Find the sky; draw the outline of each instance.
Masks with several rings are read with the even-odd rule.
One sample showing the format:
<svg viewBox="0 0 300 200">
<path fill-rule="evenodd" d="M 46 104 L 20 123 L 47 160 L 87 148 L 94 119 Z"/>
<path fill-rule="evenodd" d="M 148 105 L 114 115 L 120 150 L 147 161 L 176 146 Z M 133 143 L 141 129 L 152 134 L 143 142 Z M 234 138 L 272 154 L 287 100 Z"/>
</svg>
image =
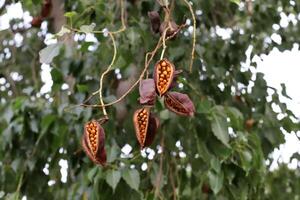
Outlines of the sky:
<svg viewBox="0 0 300 200">
<path fill-rule="evenodd" d="M 295 44 L 292 49 L 281 52 L 275 47 L 268 55 L 256 55 L 252 60 L 257 63 L 257 68 L 255 68 L 250 65 L 251 61 L 250 55 L 252 50 L 251 45 L 245 53 L 247 56 L 247 60 L 241 64 L 241 68 L 249 68 L 254 74 L 257 72 L 263 72 L 268 85 L 281 90 L 280 84 L 284 83 L 287 89 L 287 93 L 292 99 L 292 100 L 282 97 L 280 97 L 282 101 L 286 103 L 289 109 L 293 111 L 299 120 L 300 117 L 300 91 L 299 93 L 300 80 L 299 76 L 300 72 L 300 57 L 299 44 Z M 275 159 L 271 166 L 271 171 L 277 168 L 279 162 L 289 163 L 290 168 L 297 168 L 297 161 L 293 160 L 289 162 L 292 154 L 296 152 L 300 152 L 300 143 L 296 135 L 297 133 L 300 138 L 300 132 L 294 133 L 288 133 L 283 130 L 282 131 L 285 136 L 286 142 L 273 152 L 272 157 Z M 6 8 L 7 12 L 0 17 L 0 31 L 9 28 L 9 20 L 17 18 L 23 18 L 25 22 L 19 25 L 26 28 L 30 27 L 30 23 L 32 19 L 29 12 L 23 10 L 21 3 L 16 3 Z M 41 66 L 41 79 L 45 84 L 41 89 L 41 93 L 46 93 L 51 90 L 52 82 L 50 71 L 52 66 L 43 64 Z M 294 24 L 299 23 L 300 15 L 296 16 L 290 15 L 288 16 L 281 12 L 281 19 L 280 24 L 273 25 L 273 30 L 278 30 L 279 27 L 287 27 L 289 21 Z M 142 152 L 141 153 L 143 157 L 147 157 L 149 159 L 153 159 L 154 155 L 161 153 L 161 147 L 157 146 L 154 150 L 149 148 Z M 230 38 L 232 31 L 229 29 L 224 29 L 216 26 L 216 34 L 225 40 Z M 61 166 L 62 182 L 67 182 L 67 170 L 68 166 L 67 161 L 62 159 L 58 164 Z M 47 33 L 47 24 L 43 23 L 41 32 L 38 34 L 44 34 L 46 39 L 45 44 L 50 44 L 55 41 L 47 40 L 51 38 L 51 34 Z M 121 156 L 130 157 L 132 149 L 131 145 L 125 144 L 123 147 Z M 266 43 L 273 41 L 279 44 L 281 43 L 281 39 L 280 35 L 274 33 L 270 37 L 266 39 Z M 16 46 L 21 45 L 23 40 L 22 36 L 16 34 L 13 42 Z M 177 141 L 175 145 L 178 147 L 180 157 L 184 157 L 186 156 L 181 146 L 180 141 Z M 48 165 L 46 164 L 43 170 L 46 175 L 49 174 Z M 89 36 L 84 39 L 94 41 L 95 39 L 91 33 Z M 141 170 L 146 170 L 148 165 L 144 162 L 141 166 Z M 55 184 L 56 181 L 50 180 L 49 185 Z M 0 7 L 1 7 L 5 0 L 0 0 Z M 275 112 L 279 110 L 275 105 L 273 108 Z M 61 147 L 60 153 L 66 153 Z M 188 28 L 188 32 L 192 31 L 192 27 Z M 188 18 L 187 23 L 188 24 L 192 23 Z M 201 14 L 201 11 L 195 13 Z M 2 58 L 0 56 L 0 63 Z"/>
</svg>

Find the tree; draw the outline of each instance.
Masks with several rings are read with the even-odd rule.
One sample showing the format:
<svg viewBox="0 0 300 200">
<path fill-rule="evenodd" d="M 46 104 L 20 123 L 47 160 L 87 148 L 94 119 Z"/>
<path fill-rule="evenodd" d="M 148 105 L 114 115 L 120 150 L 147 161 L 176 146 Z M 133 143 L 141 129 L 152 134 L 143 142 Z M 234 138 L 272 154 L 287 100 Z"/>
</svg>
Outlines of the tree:
<svg viewBox="0 0 300 200">
<path fill-rule="evenodd" d="M 253 74 L 250 69 L 240 66 L 247 58 L 244 52 L 252 46 L 251 59 L 255 55 L 267 54 L 274 46 L 282 50 L 291 48 L 298 39 L 300 28 L 298 23 L 289 23 L 288 27 L 271 28 L 280 23 L 282 13 L 295 16 L 299 13 L 300 5 L 298 1 L 263 0 L 249 1 L 230 0 L 154 1 L 85 1 L 81 0 L 71 1 L 26 0 L 18 3 L 33 16 L 30 26 L 26 26 L 25 18 L 16 18 L 10 21 L 9 28 L 1 31 L 0 69 L 1 73 L 0 136 L 0 196 L 7 198 L 50 199 L 248 199 L 264 199 L 285 198 L 284 191 L 278 192 L 286 185 L 290 198 L 299 198 L 299 170 L 290 170 L 284 165 L 274 172 L 269 171 L 269 166 L 266 162 L 275 148 L 285 142 L 281 129 L 291 132 L 299 130 L 299 123 L 293 113 L 279 99 L 280 95 L 287 96 L 284 89 L 279 91 L 268 86 L 262 73 Z M 177 78 L 178 85 L 171 90 L 188 94 L 195 106 L 194 118 L 178 116 L 166 109 L 162 97 L 158 99 L 151 111 L 161 120 L 158 131 L 151 146 L 141 151 L 135 133 L 132 117 L 134 112 L 141 107 L 138 101 L 139 94 L 138 87 L 129 88 L 146 76 L 152 77 L 154 66 L 163 52 L 167 59 L 183 72 Z M 101 125 L 106 133 L 105 144 L 108 165 L 102 167 L 93 163 L 82 150 L 81 143 L 85 123 L 94 119 L 103 119 L 106 111 L 109 120 Z M 40 92 L 44 83 L 41 77 L 41 62 L 43 70 L 50 65 L 53 84 L 50 92 Z M 173 20 L 172 26 L 164 26 L 159 30 L 158 18 L 152 16 L 152 31 L 148 11 L 158 11 L 161 21 Z M 282 44 L 267 40 L 274 32 L 282 38 Z M 278 105 L 284 117 L 278 121 L 278 114 L 272 110 L 272 104 Z M 0 12 L 3 17 L 11 1 L 5 1 Z M 222 37 L 216 30 L 227 30 L 229 37 Z M 268 90 L 272 91 L 271 100 L 267 100 Z M 125 145 L 130 152 L 120 151 Z M 101 105 L 114 103 L 102 109 Z M 20 44 L 15 43 L 19 38 L 23 38 Z M 254 68 L 256 63 L 251 61 Z"/>
</svg>

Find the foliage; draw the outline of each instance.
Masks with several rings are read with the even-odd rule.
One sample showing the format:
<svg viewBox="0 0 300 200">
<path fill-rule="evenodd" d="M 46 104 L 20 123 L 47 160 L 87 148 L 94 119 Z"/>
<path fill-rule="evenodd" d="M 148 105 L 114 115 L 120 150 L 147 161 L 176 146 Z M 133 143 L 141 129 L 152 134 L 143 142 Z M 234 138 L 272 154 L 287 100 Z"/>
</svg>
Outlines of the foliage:
<svg viewBox="0 0 300 200">
<path fill-rule="evenodd" d="M 20 29 L 13 27 L 24 19 L 11 20 L 9 29 L 0 32 L 0 78 L 6 82 L 1 86 L 0 124 L 0 195 L 6 198 L 53 199 L 150 199 L 156 198 L 165 199 L 288 199 L 299 198 L 299 169 L 291 170 L 283 166 L 273 172 L 269 172 L 269 165 L 265 164 L 271 152 L 285 141 L 281 129 L 291 132 L 299 130 L 299 123 L 294 121 L 295 117 L 279 99 L 280 92 L 268 86 L 262 73 L 253 74 L 252 70 L 241 66 L 247 59 L 245 53 L 249 46 L 253 47 L 250 57 L 250 64 L 255 67 L 253 56 L 268 53 L 274 46 L 281 50 L 290 49 L 299 37 L 300 23 L 291 23 L 285 28 L 274 30 L 272 26 L 280 23 L 281 12 L 297 15 L 300 11 L 299 1 L 269 0 L 243 1 L 229 0 L 192 0 L 192 7 L 196 14 L 196 50 L 192 73 L 188 73 L 192 46 L 192 27 L 186 27 L 173 39 L 166 42 L 167 46 L 165 57 L 184 72 L 178 80 L 184 86 L 175 89 L 189 95 L 195 104 L 196 112 L 193 118 L 179 117 L 166 110 L 162 101 L 157 102 L 154 111 L 161 119 L 159 131 L 151 147 L 141 153 L 135 135 L 132 120 L 133 112 L 139 107 L 137 87 L 122 101 L 107 108 L 109 120 L 103 127 L 106 133 L 106 148 L 109 165 L 103 168 L 93 164 L 83 152 L 80 143 L 84 125 L 88 120 L 101 118 L 103 114 L 100 108 L 77 106 L 99 89 L 99 78 L 111 61 L 114 49 L 106 30 L 103 34 L 94 31 L 106 29 L 111 32 L 122 27 L 120 1 L 112 1 L 66 0 L 62 15 L 66 16 L 66 27 L 56 30 L 57 18 L 50 16 L 44 20 L 42 27 L 47 25 L 47 30 L 33 27 Z M 145 54 L 154 49 L 159 37 L 151 32 L 150 23 L 146 12 L 158 9 L 162 19 L 164 12 L 157 2 L 144 0 L 139 1 L 131 0 L 124 3 L 126 30 L 114 35 L 117 48 L 117 56 L 114 64 L 104 79 L 103 91 L 104 101 L 108 103 L 120 97 L 139 75 L 144 68 Z M 172 16 L 176 23 L 192 22 L 188 6 L 182 1 L 170 1 L 173 7 Z M 43 82 L 39 75 L 41 71 L 40 62 L 50 63 L 53 84 L 50 92 L 44 94 L 40 92 Z M 42 0 L 24 0 L 21 5 L 34 16 L 39 15 Z M 61 159 L 68 162 L 66 182 L 61 181 Z M 46 33 L 51 33 L 59 42 L 45 46 Z M 223 38 L 215 32 L 221 28 L 227 29 L 232 34 L 227 38 Z M 274 32 L 282 37 L 282 44 L 267 40 Z M 23 36 L 23 43 L 19 46 L 8 44 L 18 35 Z M 126 144 L 132 145 L 133 149 L 129 155 L 125 155 L 120 149 Z M 161 49 L 150 64 L 149 75 L 151 76 L 155 62 L 160 59 Z M 87 41 L 81 38 L 92 33 L 97 40 Z M 98 94 L 87 103 L 99 104 Z M 10 77 L 16 71 L 22 78 L 15 80 Z M 280 113 L 272 111 L 272 105 L 279 105 Z M 280 189 L 285 185 L 288 192 L 287 197 Z M 52 15 L 59 15 L 59 11 L 53 8 Z M 146 171 L 141 170 L 141 166 L 146 163 L 147 167 Z M 279 121 L 277 114 L 285 114 Z M 287 96 L 283 85 L 282 95 Z M 69 89 L 62 89 L 66 83 Z M 1 8 L 2 15 L 6 10 Z"/>
</svg>

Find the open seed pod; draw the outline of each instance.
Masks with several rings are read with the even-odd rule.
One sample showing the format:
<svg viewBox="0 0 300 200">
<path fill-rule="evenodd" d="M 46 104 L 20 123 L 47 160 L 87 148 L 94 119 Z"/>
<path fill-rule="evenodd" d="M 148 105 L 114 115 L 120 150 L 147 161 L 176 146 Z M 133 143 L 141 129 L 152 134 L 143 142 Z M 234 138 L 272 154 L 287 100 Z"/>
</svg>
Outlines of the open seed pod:
<svg viewBox="0 0 300 200">
<path fill-rule="evenodd" d="M 140 96 L 139 100 L 141 105 L 147 105 L 151 106 L 154 105 L 156 98 L 155 84 L 154 79 L 144 79 L 140 81 L 139 92 Z"/>
<path fill-rule="evenodd" d="M 150 108 L 148 107 L 146 107 L 136 110 L 133 116 L 133 121 L 135 129 L 137 139 L 140 145 L 141 149 L 143 149 L 143 148 L 151 145 L 154 139 L 157 129 L 159 125 L 159 122 L 157 118 L 153 116 L 150 112 Z"/>
<path fill-rule="evenodd" d="M 153 75 L 157 91 L 161 97 L 162 96 L 169 90 L 169 89 L 173 81 L 175 69 L 175 67 L 171 62 L 166 59 L 162 59 L 155 64 L 154 71 L 154 75 Z"/>
<path fill-rule="evenodd" d="M 164 97 L 164 103 L 167 108 L 171 111 L 179 115 L 184 116 L 193 116 L 195 111 L 195 108 L 193 103 L 189 97 L 188 96 L 188 95 L 177 92 L 168 92 Z"/>
<path fill-rule="evenodd" d="M 97 121 L 93 120 L 93 121 L 88 122 L 85 124 L 83 137 L 82 138 L 82 146 L 84 150 L 88 156 L 94 163 L 103 165 L 103 167 L 106 163 L 106 152 L 104 147 L 105 135 L 104 130 L 101 126 Z"/>
</svg>

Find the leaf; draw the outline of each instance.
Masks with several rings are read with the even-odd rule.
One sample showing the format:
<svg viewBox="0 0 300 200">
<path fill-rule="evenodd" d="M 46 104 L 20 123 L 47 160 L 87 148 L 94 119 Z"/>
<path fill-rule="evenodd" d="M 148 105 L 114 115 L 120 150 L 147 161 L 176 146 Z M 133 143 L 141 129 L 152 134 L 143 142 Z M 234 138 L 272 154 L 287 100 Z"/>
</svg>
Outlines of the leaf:
<svg viewBox="0 0 300 200">
<path fill-rule="evenodd" d="M 63 76 L 60 70 L 56 68 L 53 68 L 51 71 L 51 76 L 54 84 L 62 84 L 64 80 Z"/>
<path fill-rule="evenodd" d="M 72 18 L 77 15 L 77 13 L 73 11 L 71 12 L 67 12 L 63 15 L 68 18 Z"/>
<path fill-rule="evenodd" d="M 53 58 L 57 56 L 59 53 L 60 49 L 62 46 L 62 44 L 60 43 L 54 43 L 56 44 L 51 44 L 46 47 L 39 52 L 40 58 L 40 63 L 50 64 L 52 62 Z"/>
<path fill-rule="evenodd" d="M 87 177 L 88 175 L 88 179 L 91 181 L 89 182 L 93 182 L 93 180 L 99 168 L 100 167 L 96 166 L 94 167 L 89 171 Z"/>
<path fill-rule="evenodd" d="M 14 114 L 10 106 L 8 107 L 7 107 L 3 115 L 7 123 L 9 124 L 14 115 Z"/>
<path fill-rule="evenodd" d="M 209 183 L 212 190 L 213 190 L 214 194 L 216 194 L 222 189 L 224 176 L 223 173 L 217 174 L 216 174 L 213 172 L 209 171 L 208 173 Z"/>
<path fill-rule="evenodd" d="M 281 85 L 282 91 L 281 92 L 283 96 L 291 100 L 293 99 L 287 94 L 286 87 L 286 85 L 282 83 L 279 85 Z"/>
<path fill-rule="evenodd" d="M 238 5 L 240 4 L 240 0 L 231 0 L 229 1 Z"/>
<path fill-rule="evenodd" d="M 230 147 L 228 143 L 229 142 L 229 138 L 227 122 L 226 119 L 213 113 L 212 115 L 213 119 L 212 120 L 212 125 L 211 123 L 213 133 L 222 143 L 228 147 Z"/>
<path fill-rule="evenodd" d="M 160 119 L 165 120 L 169 119 L 170 118 L 169 114 L 169 110 L 164 110 L 159 113 Z"/>
<path fill-rule="evenodd" d="M 91 25 L 83 25 L 80 27 L 80 31 L 81 31 L 87 34 L 87 33 L 91 33 L 94 29 L 96 26 L 96 24 L 94 23 L 89 24 Z"/>
<path fill-rule="evenodd" d="M 47 115 L 42 119 L 41 124 L 42 129 L 42 133 L 45 133 L 47 130 L 57 117 L 54 115 L 51 114 Z"/>
<path fill-rule="evenodd" d="M 121 176 L 121 175 L 120 171 L 114 170 L 109 170 L 106 175 L 106 181 L 108 184 L 109 185 L 112 187 L 113 191 L 114 191 L 116 187 L 120 180 Z"/>
<path fill-rule="evenodd" d="M 111 162 L 115 161 L 117 157 L 118 157 L 120 153 L 120 149 L 118 145 L 117 147 L 117 144 L 115 142 L 109 147 L 111 148 L 107 148 L 107 162 Z"/>
<path fill-rule="evenodd" d="M 240 130 L 244 128 L 244 123 L 243 125 L 244 119 L 244 118 L 242 114 L 237 108 L 233 107 L 226 107 L 226 111 L 228 116 L 230 119 L 230 123 L 233 128 Z"/>
<path fill-rule="evenodd" d="M 59 36 L 60 37 L 67 33 L 68 33 L 72 32 L 67 28 L 63 26 L 62 26 L 61 30 L 57 33 L 56 32 L 56 36 Z"/>
<path fill-rule="evenodd" d="M 123 179 L 126 181 L 126 182 L 131 188 L 136 190 L 137 192 L 140 184 L 140 177 L 139 172 L 135 169 L 126 169 L 122 174 Z"/>
<path fill-rule="evenodd" d="M 215 170 L 216 173 L 219 173 L 221 170 L 221 164 L 219 160 L 215 157 L 212 157 L 211 161 L 210 162 L 211 167 Z"/>
<path fill-rule="evenodd" d="M 247 150 L 242 150 L 244 151 L 240 152 L 240 156 L 242 168 L 246 171 L 247 175 L 251 167 L 252 161 L 252 156 L 251 152 Z"/>
</svg>

